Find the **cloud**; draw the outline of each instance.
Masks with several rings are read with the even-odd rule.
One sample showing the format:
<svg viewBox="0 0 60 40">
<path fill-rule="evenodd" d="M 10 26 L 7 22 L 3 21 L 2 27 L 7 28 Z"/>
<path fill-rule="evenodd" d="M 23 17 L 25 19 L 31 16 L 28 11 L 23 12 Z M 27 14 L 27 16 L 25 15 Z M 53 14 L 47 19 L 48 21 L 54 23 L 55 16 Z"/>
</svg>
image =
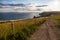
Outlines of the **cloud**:
<svg viewBox="0 0 60 40">
<path fill-rule="evenodd" d="M 60 0 L 52 0 L 52 1 L 48 3 L 48 6 L 43 9 L 46 11 L 60 11 Z"/>
</svg>

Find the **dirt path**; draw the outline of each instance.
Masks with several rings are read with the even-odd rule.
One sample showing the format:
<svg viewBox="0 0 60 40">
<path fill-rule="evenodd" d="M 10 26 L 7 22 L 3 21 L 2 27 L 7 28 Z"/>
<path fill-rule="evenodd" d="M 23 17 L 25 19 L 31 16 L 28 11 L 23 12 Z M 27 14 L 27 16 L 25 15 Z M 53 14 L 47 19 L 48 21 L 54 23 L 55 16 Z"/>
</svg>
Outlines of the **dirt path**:
<svg viewBox="0 0 60 40">
<path fill-rule="evenodd" d="M 60 33 L 56 31 L 58 30 L 55 26 L 55 22 L 54 24 L 51 20 L 47 20 L 44 24 L 41 25 L 38 29 L 31 37 L 32 38 L 27 39 L 29 40 L 60 40 L 60 39 L 59 39 L 60 37 L 58 38 L 57 33 Z M 59 31 L 60 31 L 60 30 L 59 30 Z"/>
</svg>

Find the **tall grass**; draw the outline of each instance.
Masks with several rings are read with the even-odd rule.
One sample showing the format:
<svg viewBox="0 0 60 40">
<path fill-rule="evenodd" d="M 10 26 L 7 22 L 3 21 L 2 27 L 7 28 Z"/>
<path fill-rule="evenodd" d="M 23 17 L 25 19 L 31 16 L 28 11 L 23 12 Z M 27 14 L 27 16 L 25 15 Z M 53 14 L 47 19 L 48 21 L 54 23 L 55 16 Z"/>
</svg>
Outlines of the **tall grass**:
<svg viewBox="0 0 60 40">
<path fill-rule="evenodd" d="M 60 30 L 60 15 L 55 15 L 51 17 L 56 24 L 56 28 L 57 26 Z"/>
<path fill-rule="evenodd" d="M 40 25 L 45 22 L 45 18 L 34 18 L 32 19 L 19 20 L 13 21 L 0 22 L 0 40 L 27 40 L 27 38 L 31 36 Z"/>
</svg>

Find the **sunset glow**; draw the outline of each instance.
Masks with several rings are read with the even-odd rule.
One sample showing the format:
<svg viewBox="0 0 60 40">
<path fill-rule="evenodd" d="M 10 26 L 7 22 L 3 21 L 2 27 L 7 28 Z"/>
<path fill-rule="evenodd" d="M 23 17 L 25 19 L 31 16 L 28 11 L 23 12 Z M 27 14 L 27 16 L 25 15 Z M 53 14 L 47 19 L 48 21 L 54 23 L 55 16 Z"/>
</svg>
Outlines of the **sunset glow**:
<svg viewBox="0 0 60 40">
<path fill-rule="evenodd" d="M 59 6 L 60 2 L 59 0 L 54 0 L 52 1 L 48 4 L 47 9 L 50 11 L 60 11 L 60 4 Z"/>
</svg>

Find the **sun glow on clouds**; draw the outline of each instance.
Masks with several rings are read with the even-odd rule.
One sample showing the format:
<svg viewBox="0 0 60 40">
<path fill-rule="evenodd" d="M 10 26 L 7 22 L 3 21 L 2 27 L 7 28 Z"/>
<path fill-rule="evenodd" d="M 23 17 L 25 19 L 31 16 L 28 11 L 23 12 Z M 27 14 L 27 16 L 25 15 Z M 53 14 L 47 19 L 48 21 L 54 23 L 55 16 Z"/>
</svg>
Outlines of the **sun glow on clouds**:
<svg viewBox="0 0 60 40">
<path fill-rule="evenodd" d="M 60 0 L 52 0 L 46 4 L 49 6 L 43 7 L 39 7 L 43 9 L 42 11 L 60 11 Z M 26 10 L 27 8 L 31 10 L 36 10 L 38 8 L 35 6 L 39 5 L 37 6 L 41 5 L 39 1 L 39 4 L 38 1 L 35 0 L 35 3 L 34 0 L 33 1 L 31 0 L 27 0 L 27 3 L 23 2 L 23 4 L 29 4 L 25 6 L 27 6 Z M 12 1 L 13 4 L 16 3 L 18 2 Z M 16 8 L 18 8 L 17 6 Z M 44 0 L 44 1 L 45 1 L 46 0 Z M 5 0 L 5 2 L 6 2 L 6 1 Z M 20 4 L 20 1 L 19 2 Z M 44 3 L 43 4 L 44 6 Z"/>
<path fill-rule="evenodd" d="M 39 4 L 35 3 L 29 3 L 31 4 L 27 6 L 30 6 L 31 11 L 32 10 L 36 10 L 37 8 L 35 7 Z"/>
<path fill-rule="evenodd" d="M 60 1 L 58 0 L 51 0 L 53 1 L 49 2 L 47 7 L 45 7 L 46 10 L 44 11 L 60 11 Z"/>
</svg>

